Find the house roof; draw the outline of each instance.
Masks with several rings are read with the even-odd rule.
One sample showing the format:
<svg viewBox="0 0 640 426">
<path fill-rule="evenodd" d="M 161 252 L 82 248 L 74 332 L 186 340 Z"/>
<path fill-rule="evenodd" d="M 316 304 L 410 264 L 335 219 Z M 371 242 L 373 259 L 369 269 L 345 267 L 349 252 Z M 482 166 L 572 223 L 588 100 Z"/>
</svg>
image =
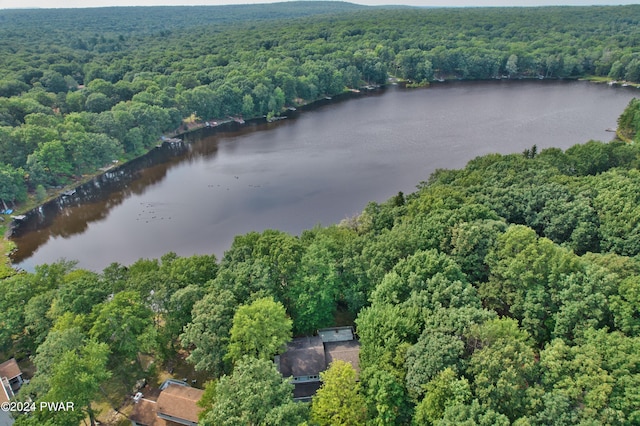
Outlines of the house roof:
<svg viewBox="0 0 640 426">
<path fill-rule="evenodd" d="M 296 384 L 294 388 L 293 395 L 294 399 L 307 398 L 312 397 L 317 391 L 321 387 L 321 382 L 317 381 L 318 382 L 310 382 L 300 383 Z"/>
<path fill-rule="evenodd" d="M 0 364 L 0 377 L 5 377 L 9 380 L 21 375 L 22 373 L 15 359 L 13 358 Z"/>
<path fill-rule="evenodd" d="M 9 401 L 11 396 L 8 392 L 3 383 L 0 382 L 0 403 L 4 403 Z"/>
<path fill-rule="evenodd" d="M 157 401 L 156 412 L 161 413 L 176 418 L 183 419 L 194 422 L 198 422 L 198 415 L 202 409 L 196 405 L 197 401 L 202 397 L 204 391 L 195 388 L 173 384 L 170 384 L 167 388 L 162 391 Z"/>
<path fill-rule="evenodd" d="M 321 336 L 314 336 L 312 337 L 305 337 L 293 339 L 287 346 L 287 350 L 280 356 L 280 362 L 279 369 L 281 374 L 285 377 L 295 377 L 316 375 L 325 370 L 326 366 L 326 360 L 324 347 Z"/>
<path fill-rule="evenodd" d="M 343 327 L 337 327 L 329 328 L 318 330 L 318 334 L 322 339 L 324 343 L 331 342 L 346 341 L 350 341 L 354 340 L 353 327 L 349 326 L 345 326 Z"/>
<path fill-rule="evenodd" d="M 359 375 L 359 359 L 360 343 L 355 340 L 351 341 L 325 342 L 324 345 L 327 365 L 328 365 L 335 360 L 342 360 L 350 363 Z"/>
<path fill-rule="evenodd" d="M 156 410 L 156 402 L 151 400 L 142 399 L 134 405 L 133 413 L 130 415 L 130 419 L 140 425 L 151 426 L 167 426 L 167 422 L 163 419 L 157 417 Z"/>
<path fill-rule="evenodd" d="M 294 398 L 300 400 L 308 399 L 314 395 L 321 385 L 319 374 L 327 369 L 328 365 L 335 360 L 342 360 L 350 363 L 359 375 L 359 356 L 360 344 L 355 338 L 352 327 L 339 327 L 330 329 L 318 330 L 318 336 L 297 338 L 287 345 L 287 350 L 282 354 L 276 357 L 275 362 L 281 374 L 285 377 L 293 376 L 294 390 Z"/>
</svg>

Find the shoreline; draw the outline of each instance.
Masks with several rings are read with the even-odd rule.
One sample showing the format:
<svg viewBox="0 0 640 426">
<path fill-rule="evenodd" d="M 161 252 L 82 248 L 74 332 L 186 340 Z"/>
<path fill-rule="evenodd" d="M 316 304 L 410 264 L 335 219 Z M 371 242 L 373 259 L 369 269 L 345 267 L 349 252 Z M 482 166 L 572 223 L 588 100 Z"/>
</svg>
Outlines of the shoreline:
<svg viewBox="0 0 640 426">
<path fill-rule="evenodd" d="M 267 116 L 255 117 L 245 120 L 241 118 L 231 117 L 219 121 L 213 126 L 207 126 L 206 122 L 216 122 L 215 120 L 199 121 L 185 130 L 164 133 L 158 139 L 157 144 L 138 156 L 98 169 L 93 173 L 87 174 L 69 184 L 51 191 L 51 194 L 39 202 L 35 203 L 33 198 L 29 198 L 22 206 L 18 205 L 10 215 L 0 215 L 4 220 L 0 228 L 2 235 L 0 246 L 0 267 L 5 264 L 12 266 L 10 256 L 16 249 L 15 245 L 10 239 L 17 224 L 15 216 L 31 216 L 48 204 L 57 202 L 67 197 L 69 193 L 74 194 L 79 188 L 104 176 L 108 173 L 117 173 L 121 169 L 148 157 L 163 145 L 172 143 L 170 139 L 181 139 L 182 143 L 187 144 L 192 143 L 191 139 L 200 138 L 206 131 L 209 136 L 219 132 L 239 130 L 252 125 L 276 122 L 306 111 L 310 111 L 328 104 L 343 101 L 355 96 L 364 95 L 383 90 L 386 86 L 368 86 L 369 90 L 365 89 L 357 91 L 350 89 L 333 96 L 324 96 L 313 101 L 301 103 L 295 107 L 286 107 L 275 119 L 269 120 Z"/>
<path fill-rule="evenodd" d="M 404 89 L 414 89 L 390 80 L 388 84 L 376 87 L 370 86 L 358 91 L 352 90 L 346 90 L 332 97 L 322 97 L 314 101 L 297 104 L 295 108 L 291 107 L 283 109 L 277 120 L 270 120 L 265 116 L 253 118 L 240 122 L 232 117 L 220 122 L 214 126 L 207 126 L 205 121 L 200 121 L 182 132 L 165 133 L 162 137 L 179 137 L 187 145 L 204 136 L 210 136 L 220 132 L 241 130 L 257 124 L 265 124 L 291 117 L 295 117 L 302 112 L 312 111 L 323 106 L 359 97 L 363 95 L 380 93 L 393 86 Z M 35 206 L 29 205 L 29 209 L 19 209 L 14 214 L 24 214 L 28 216 L 39 213 L 45 205 L 53 202 L 62 203 L 69 201 L 67 192 L 78 189 L 82 186 L 98 179 L 109 173 L 118 173 L 121 169 L 150 156 L 157 148 L 155 146 L 139 156 L 99 170 L 92 174 L 83 176 L 83 178 L 63 188 L 59 188 L 50 196 Z M 0 255 L 4 255 L 3 263 L 11 264 L 10 254 L 16 248 L 8 246 L 15 227 L 19 226 L 19 222 L 12 220 L 2 224 L 5 231 L 3 237 L 3 244 L 0 244 Z M 453 83 L 476 82 L 483 82 L 479 80 L 456 80 L 434 81 L 432 87 Z M 483 80 L 487 82 L 498 82 L 503 80 L 511 82 L 538 81 L 538 78 L 519 78 L 517 79 L 499 79 Z M 569 80 L 565 79 L 543 79 L 548 81 Z M 160 146 L 168 143 L 158 139 Z M 587 78 L 581 79 L 588 82 L 595 82 Z M 570 79 L 574 81 L 579 79 Z M 606 81 L 598 81 L 602 83 Z"/>
</svg>

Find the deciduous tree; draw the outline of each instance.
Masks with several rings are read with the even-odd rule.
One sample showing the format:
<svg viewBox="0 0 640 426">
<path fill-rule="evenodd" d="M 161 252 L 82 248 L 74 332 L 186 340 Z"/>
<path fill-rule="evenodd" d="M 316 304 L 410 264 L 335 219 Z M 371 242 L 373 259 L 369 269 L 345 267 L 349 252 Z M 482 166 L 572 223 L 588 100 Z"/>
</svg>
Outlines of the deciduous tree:
<svg viewBox="0 0 640 426">
<path fill-rule="evenodd" d="M 308 405 L 304 403 L 297 403 L 292 400 L 293 394 L 293 385 L 278 373 L 272 361 L 268 360 L 261 360 L 245 356 L 237 361 L 237 363 L 231 375 L 222 377 L 218 380 L 209 383 L 206 388 L 204 396 L 199 403 L 205 410 L 201 413 L 199 423 L 204 426 L 258 425 L 273 426 L 285 425 L 296 426 L 305 421 L 308 416 Z"/>
<path fill-rule="evenodd" d="M 281 303 L 277 302 L 270 298 L 261 298 L 248 305 L 239 306 L 234 316 L 230 334 L 228 350 L 228 359 L 236 362 L 246 355 L 260 359 L 269 360 L 276 354 L 283 350 L 287 342 L 291 340 L 292 334 L 292 321 L 287 316 L 284 308 Z"/>
<path fill-rule="evenodd" d="M 356 380 L 356 372 L 348 362 L 337 360 L 330 365 L 328 370 L 320 374 L 322 385 L 313 398 L 311 409 L 311 420 L 321 426 L 341 425 L 348 426 L 362 425 L 367 416 L 365 400 L 360 393 L 360 387 Z"/>
</svg>

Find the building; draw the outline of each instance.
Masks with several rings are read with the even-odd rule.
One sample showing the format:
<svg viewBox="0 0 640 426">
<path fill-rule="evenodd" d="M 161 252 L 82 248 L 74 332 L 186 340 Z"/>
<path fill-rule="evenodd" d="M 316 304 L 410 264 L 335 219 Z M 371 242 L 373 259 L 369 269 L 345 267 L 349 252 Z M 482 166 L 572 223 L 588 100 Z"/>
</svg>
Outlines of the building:
<svg viewBox="0 0 640 426">
<path fill-rule="evenodd" d="M 198 422 L 198 416 L 202 409 L 196 404 L 202 396 L 203 390 L 198 389 L 188 386 L 171 383 L 159 393 L 157 397 L 141 398 L 136 402 L 133 412 L 130 417 L 133 426 L 177 426 L 181 425 L 190 426 L 197 426 Z"/>
<path fill-rule="evenodd" d="M 320 387 L 320 373 L 326 370 L 331 362 L 335 360 L 342 360 L 350 363 L 359 374 L 359 355 L 360 345 L 355 336 L 352 327 L 337 327 L 319 330 L 317 336 L 303 337 L 294 339 L 288 344 L 285 352 L 274 359 L 279 372 L 285 377 L 290 377 L 294 386 L 294 399 L 300 401 L 308 401 Z"/>
<path fill-rule="evenodd" d="M 0 364 L 0 379 L 2 382 L 2 390 L 0 393 L 0 402 L 5 402 L 12 398 L 21 387 L 24 382 L 22 376 L 22 372 L 14 358 L 11 359 Z"/>
<path fill-rule="evenodd" d="M 16 392 L 20 389 L 24 381 L 22 377 L 22 372 L 14 358 L 11 359 L 0 364 L 0 380 L 2 384 L 0 392 L 0 403 L 4 403 L 7 402 L 14 397 Z M 13 424 L 13 420 L 8 412 L 0 411 L 0 426 L 10 425 Z"/>
</svg>

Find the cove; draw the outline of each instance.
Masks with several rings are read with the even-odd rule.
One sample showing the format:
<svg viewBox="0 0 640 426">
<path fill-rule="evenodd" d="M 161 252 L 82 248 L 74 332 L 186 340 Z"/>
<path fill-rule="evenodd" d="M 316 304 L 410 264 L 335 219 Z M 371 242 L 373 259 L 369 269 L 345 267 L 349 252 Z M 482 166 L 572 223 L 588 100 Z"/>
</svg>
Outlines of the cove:
<svg viewBox="0 0 640 426">
<path fill-rule="evenodd" d="M 409 194 L 437 168 L 461 168 L 474 157 L 491 153 L 519 153 L 535 144 L 539 150 L 549 147 L 566 148 L 592 139 L 607 141 L 613 137 L 605 129 L 615 128 L 618 115 L 639 90 L 580 82 L 546 81 L 499 81 L 491 82 L 452 82 L 411 90 L 394 87 L 319 106 L 274 123 L 254 124 L 223 132 L 204 132 L 198 137 L 187 138 L 187 145 L 166 145 L 79 188 L 76 192 L 32 211 L 11 237 L 19 247 L 12 257 L 14 265 L 31 271 L 35 265 L 63 258 L 79 261 L 79 267 L 99 271 L 113 262 L 129 264 L 140 258 L 156 258 L 170 251 L 183 255 L 214 253 L 220 258 L 231 244 L 235 235 L 272 228 L 296 234 L 317 224 L 328 225 L 361 212 L 369 201 L 381 202 L 401 191 Z"/>
</svg>

